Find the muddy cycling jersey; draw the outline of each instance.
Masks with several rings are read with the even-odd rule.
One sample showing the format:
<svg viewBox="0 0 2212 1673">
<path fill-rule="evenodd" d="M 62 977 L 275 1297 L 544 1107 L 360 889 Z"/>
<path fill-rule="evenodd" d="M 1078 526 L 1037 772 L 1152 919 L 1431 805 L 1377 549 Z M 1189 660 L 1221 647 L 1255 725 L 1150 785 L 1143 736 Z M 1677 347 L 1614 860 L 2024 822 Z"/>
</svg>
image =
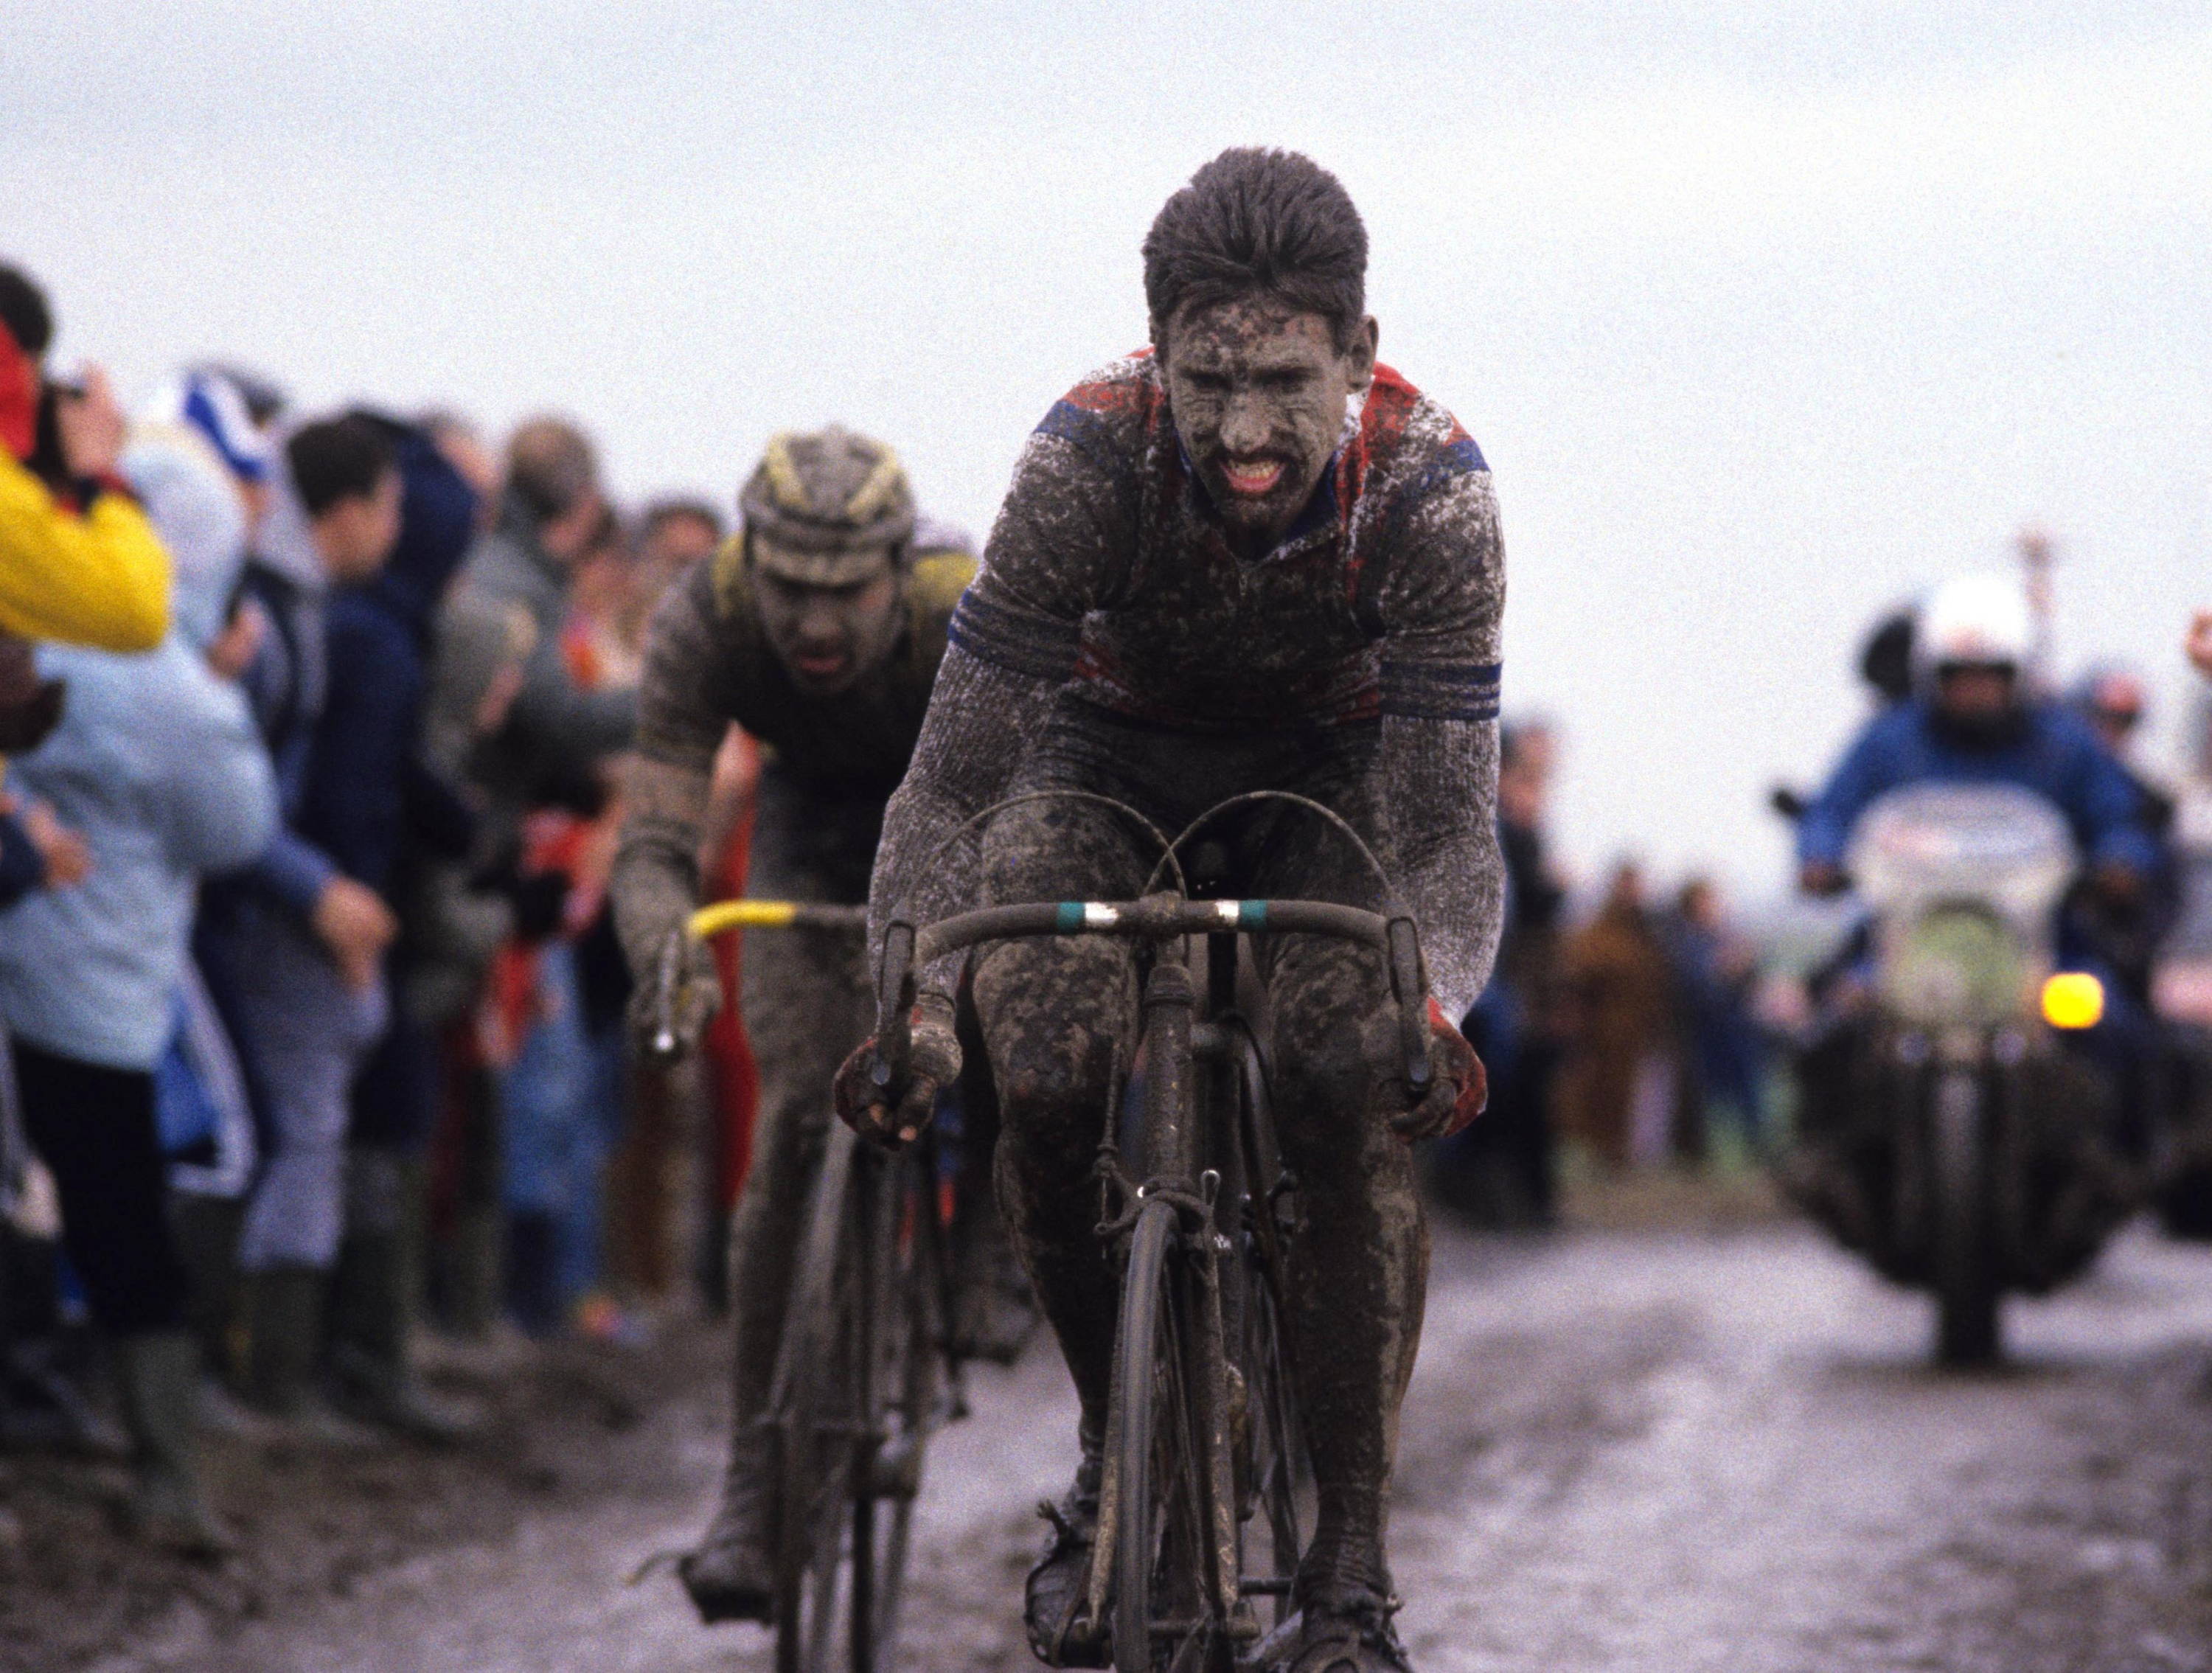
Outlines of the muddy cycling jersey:
<svg viewBox="0 0 2212 1673">
<path fill-rule="evenodd" d="M 901 901 L 927 919 L 969 904 L 975 868 L 930 859 L 969 815 L 1007 791 L 1025 750 L 1054 730 L 1054 712 L 1227 739 L 1305 732 L 1363 733 L 1389 814 L 1388 861 L 1423 930 L 1434 989 L 1448 1009 L 1473 1003 L 1494 949 L 1501 888 L 1493 824 L 1503 564 L 1490 475 L 1474 443 L 1448 412 L 1389 368 L 1380 368 L 1306 509 L 1277 546 L 1258 560 L 1242 560 L 1180 447 L 1157 362 L 1143 354 L 1109 366 L 1056 403 L 1026 446 L 977 577 L 963 599 L 914 765 L 889 812 L 871 898 L 878 918 Z"/>
<path fill-rule="evenodd" d="M 1496 719 L 1498 701 L 1497 617 L 1501 579 L 1488 471 L 1477 446 L 1449 413 L 1382 366 L 1306 508 L 1281 541 L 1257 562 L 1240 559 L 1181 448 L 1153 357 L 1141 354 L 1108 368 L 1056 403 L 1036 431 L 991 539 L 987 568 L 953 617 L 952 642 L 969 654 L 1026 676 L 1072 685 L 1072 695 L 1129 717 L 1174 727 L 1220 732 L 1371 720 L 1384 713 L 1477 722 Z"/>
<path fill-rule="evenodd" d="M 680 581 L 655 616 L 640 701 L 638 748 L 647 758 L 703 772 L 733 721 L 763 744 L 775 770 L 817 794 L 883 802 L 902 776 L 945 645 L 946 619 L 975 568 L 967 538 L 925 523 L 902 569 L 907 626 L 890 654 L 842 692 L 824 697 L 800 692 L 769 639 L 746 567 L 741 535 L 732 535 L 714 557 Z"/>
</svg>

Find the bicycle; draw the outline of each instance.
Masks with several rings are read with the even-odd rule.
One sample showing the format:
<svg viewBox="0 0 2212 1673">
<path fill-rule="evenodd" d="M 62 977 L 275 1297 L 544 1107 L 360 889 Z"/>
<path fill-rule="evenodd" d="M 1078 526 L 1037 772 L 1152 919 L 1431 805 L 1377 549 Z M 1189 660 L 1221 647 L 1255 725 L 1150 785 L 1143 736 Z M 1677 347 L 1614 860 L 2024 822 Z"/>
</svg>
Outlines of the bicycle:
<svg viewBox="0 0 2212 1673">
<path fill-rule="evenodd" d="M 776 1437 L 780 1541 L 774 1627 L 777 1673 L 823 1673 L 840 1662 L 853 1673 L 883 1673 L 896 1661 L 896 1633 L 924 1451 L 933 1429 L 963 1411 L 960 1364 L 951 1348 L 951 1268 L 935 1143 L 921 1143 L 895 1154 L 860 1142 L 851 1129 L 832 1119 L 810 1196 L 771 1391 L 769 1418 Z M 674 996 L 686 939 L 702 942 L 736 928 L 797 927 L 864 932 L 865 908 L 740 899 L 698 909 L 665 946 L 653 1049 L 666 1056 L 675 1048 Z"/>
<path fill-rule="evenodd" d="M 1296 1233 L 1297 1181 L 1280 1164 L 1259 1042 L 1235 1003 L 1239 940 L 1257 934 L 1316 934 L 1364 943 L 1383 952 L 1400 1019 L 1406 1081 L 1417 1094 L 1431 1082 L 1425 980 L 1411 916 L 1305 900 L 1192 900 L 1177 853 L 1216 814 L 1257 800 L 1288 800 L 1331 819 L 1382 874 L 1371 851 L 1338 816 L 1304 798 L 1265 792 L 1220 803 L 1170 843 L 1134 810 L 1085 792 L 1050 792 L 1115 806 L 1158 838 L 1179 888 L 1119 902 L 1057 902 L 982 907 L 917 929 L 902 916 L 888 924 L 880 969 L 874 1084 L 889 1090 L 903 1080 L 916 968 L 988 942 L 1025 937 L 1107 934 L 1138 942 L 1139 1028 L 1100 1149 L 1101 1225 L 1123 1272 L 1099 1514 L 1085 1591 L 1091 1621 L 1109 1620 L 1117 1673 L 1233 1673 L 1262 1631 L 1252 1600 L 1271 1599 L 1276 1627 L 1286 1620 L 1311 1475 L 1284 1340 L 1285 1254 Z M 1171 945 L 1199 937 L 1206 953 L 1203 995 Z M 975 815 L 972 826 L 1011 803 Z"/>
</svg>

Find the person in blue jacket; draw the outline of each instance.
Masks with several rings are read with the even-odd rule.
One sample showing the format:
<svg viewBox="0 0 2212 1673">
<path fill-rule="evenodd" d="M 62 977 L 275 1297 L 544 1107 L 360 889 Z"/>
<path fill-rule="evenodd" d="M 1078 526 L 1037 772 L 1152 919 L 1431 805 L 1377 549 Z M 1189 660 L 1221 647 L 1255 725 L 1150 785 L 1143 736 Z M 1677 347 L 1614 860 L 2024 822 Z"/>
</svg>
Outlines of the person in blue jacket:
<svg viewBox="0 0 2212 1673">
<path fill-rule="evenodd" d="M 423 855 L 456 861 L 468 856 L 475 818 L 456 789 L 426 763 L 422 731 L 437 609 L 469 550 L 477 529 L 480 498 L 425 429 L 377 413 L 355 412 L 387 441 L 402 483 L 398 534 L 385 567 L 369 581 L 333 590 L 324 611 L 328 688 L 309 751 L 297 828 L 349 879 L 377 892 L 405 924 L 403 897 Z M 388 1026 L 355 1078 L 348 1139 L 343 1231 L 331 1298 L 329 1333 L 332 1382 L 348 1413 L 434 1443 L 459 1438 L 464 1415 L 423 1390 L 407 1356 L 415 1259 L 408 1243 L 421 1219 L 422 1159 L 439 1094 L 434 1038 L 410 1007 L 408 973 L 415 951 L 404 930 L 386 961 Z"/>
<path fill-rule="evenodd" d="M 1848 886 L 1844 860 L 1857 820 L 1875 800 L 1892 790 L 1921 782 L 2018 785 L 2047 798 L 2068 821 L 2094 887 L 2124 899 L 2141 891 L 2159 859 L 2139 788 L 2080 715 L 2062 703 L 2039 699 L 2028 690 L 2023 674 L 2033 637 L 2026 598 L 2017 583 L 1998 575 L 1969 575 L 1949 581 L 1936 592 L 1920 618 L 1914 655 L 1920 688 L 1912 697 L 1879 714 L 1868 724 L 1798 824 L 1800 885 L 1813 895 L 1837 894 Z"/>
<path fill-rule="evenodd" d="M 246 1320 L 246 1398 L 266 1414 L 325 1432 L 334 1429 L 314 1377 L 328 1279 L 340 1244 L 349 1089 L 356 1070 L 386 1025 L 382 960 L 398 926 L 376 891 L 353 879 L 302 827 L 316 727 L 332 689 L 326 654 L 325 611 L 331 589 L 369 581 L 384 565 L 398 531 L 402 485 L 388 441 L 361 419 L 342 416 L 302 424 L 284 440 L 269 514 L 256 538 L 246 586 L 268 626 L 243 684 L 276 766 L 283 818 L 275 839 L 251 867 L 205 895 L 199 939 L 202 963 L 253 1075 L 267 1141 L 264 1162 L 249 1194 L 237 1251 Z"/>
</svg>

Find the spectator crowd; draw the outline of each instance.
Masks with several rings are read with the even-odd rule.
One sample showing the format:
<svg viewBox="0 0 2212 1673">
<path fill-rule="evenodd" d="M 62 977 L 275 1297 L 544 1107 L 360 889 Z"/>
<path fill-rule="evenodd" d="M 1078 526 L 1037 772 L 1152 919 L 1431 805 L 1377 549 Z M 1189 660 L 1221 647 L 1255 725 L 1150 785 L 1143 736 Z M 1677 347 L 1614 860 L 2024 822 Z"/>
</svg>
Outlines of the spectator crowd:
<svg viewBox="0 0 2212 1673">
<path fill-rule="evenodd" d="M 381 1428 L 435 1445 L 468 1434 L 478 1414 L 428 1392 L 413 1360 L 426 1308 L 445 1337 L 494 1354 L 566 1330 L 638 1341 L 684 1296 L 688 1246 L 709 1300 L 720 1291 L 720 1232 L 744 1171 L 752 1069 L 733 1007 L 681 1081 L 638 1060 L 623 1025 L 629 982 L 605 903 L 647 625 L 660 593 L 724 540 L 722 516 L 705 501 L 668 500 L 628 516 L 609 500 L 588 435 L 562 417 L 529 420 L 496 449 L 455 413 L 298 412 L 277 384 L 237 368 L 197 364 L 129 414 L 96 369 L 71 382 L 50 375 L 52 308 L 33 276 L 0 265 L 0 1440 L 78 1439 L 99 1421 L 73 1342 L 105 1342 L 135 1469 L 129 1518 L 152 1542 L 210 1555 L 230 1542 L 200 1490 L 194 1439 L 205 1425 L 331 1443 Z M 732 893 L 742 884 L 751 753 L 734 734 L 723 755 L 702 873 Z"/>
<path fill-rule="evenodd" d="M 1773 1151 L 1773 1052 L 1758 1012 L 1760 962 L 1756 942 L 1729 917 L 1714 882 L 1692 874 L 1664 907 L 1650 902 L 1642 867 L 1626 860 L 1614 868 L 1593 911 L 1578 918 L 1571 913 L 1571 890 L 1553 855 L 1547 826 L 1558 745 L 1548 725 L 1527 720 L 1502 728 L 1498 806 L 1507 889 L 1504 932 L 1492 980 L 1462 1026 L 1489 1070 L 1492 1099 L 1482 1120 L 1439 1146 L 1429 1167 L 1432 1190 L 1445 1205 L 1484 1225 L 1510 1227 L 1548 1225 L 1555 1217 L 1563 1161 L 1607 1174 L 1712 1159 L 1763 1159 Z"/>
</svg>

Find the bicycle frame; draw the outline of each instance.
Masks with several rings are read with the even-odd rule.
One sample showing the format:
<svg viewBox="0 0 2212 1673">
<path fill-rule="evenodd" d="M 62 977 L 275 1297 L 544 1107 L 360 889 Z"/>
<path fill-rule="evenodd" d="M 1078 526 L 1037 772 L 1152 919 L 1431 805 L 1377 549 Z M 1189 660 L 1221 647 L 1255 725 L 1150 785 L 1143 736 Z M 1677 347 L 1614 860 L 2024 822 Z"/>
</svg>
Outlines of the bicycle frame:
<svg viewBox="0 0 2212 1673">
<path fill-rule="evenodd" d="M 934 1423 L 933 1383 L 940 1385 L 951 1417 L 963 1411 L 960 1360 L 921 1315 L 950 1322 L 954 1308 L 949 1254 L 938 1202 L 939 1157 L 935 1139 L 895 1156 L 860 1143 L 852 1130 L 832 1120 L 813 1178 L 768 1408 L 779 1435 L 778 1494 L 783 1525 L 775 1624 L 778 1673 L 828 1673 L 841 1629 L 846 1654 L 838 1664 L 857 1673 L 873 1673 L 890 1662 L 922 1447 Z M 732 929 L 805 928 L 856 934 L 866 928 L 865 908 L 836 904 L 738 899 L 697 909 L 663 946 L 655 1049 L 667 1054 L 676 1048 L 675 995 L 688 940 L 701 942 Z M 884 1456 L 885 1418 L 900 1411 L 902 1457 Z M 911 1267 L 900 1272 L 902 1251 L 911 1251 Z"/>
<path fill-rule="evenodd" d="M 917 966 L 985 942 L 1021 937 L 1108 934 L 1139 943 L 1142 1076 L 1137 1178 L 1123 1171 L 1111 1122 L 1101 1149 L 1106 1204 L 1101 1233 L 1115 1241 L 1124 1262 L 1123 1304 L 1103 1485 L 1087 1590 L 1090 1617 L 1103 1620 L 1112 1584 L 1117 1667 L 1149 1667 L 1155 1637 L 1182 1637 L 1176 1668 L 1190 1665 L 1189 1650 L 1224 1667 L 1230 1644 L 1258 1631 L 1243 1600 L 1255 1594 L 1285 1595 L 1290 1577 L 1276 1573 L 1248 1584 L 1240 1554 L 1238 1451 L 1232 1432 L 1231 1311 L 1243 1346 L 1244 1305 L 1258 1304 L 1239 1287 L 1225 1305 L 1223 1257 L 1237 1251 L 1219 1210 L 1253 1190 L 1253 1237 L 1263 1259 L 1281 1270 L 1272 1181 L 1237 1177 L 1274 1165 L 1264 1111 L 1243 1116 L 1240 1080 L 1257 1067 L 1256 1049 L 1233 1004 L 1239 939 L 1253 934 L 1320 934 L 1382 951 L 1400 1017 L 1404 1077 L 1418 1095 L 1431 1081 L 1425 990 L 1414 926 L 1409 917 L 1316 901 L 1198 901 L 1164 892 L 1127 902 L 1064 902 L 981 908 L 917 931 L 902 921 L 888 927 L 879 975 L 877 1049 L 870 1075 L 887 1092 L 904 1078 Z M 1192 1420 L 1182 1434 L 1187 1465 L 1204 1479 L 1195 1558 L 1200 1572 L 1166 1601 L 1199 1614 L 1161 1621 L 1151 1579 L 1156 1536 L 1171 1594 L 1178 1585 L 1150 1500 L 1158 1393 L 1152 1358 L 1164 1330 L 1174 1340 L 1164 1351 Z M 1208 952 L 1205 1018 L 1189 968 L 1161 951 L 1186 937 L 1202 937 Z M 1166 1285 L 1178 1298 L 1165 1312 L 1131 1304 Z M 1267 1415 L 1279 1442 L 1281 1411 Z M 1121 1481 L 1127 1457 L 1136 1485 Z"/>
</svg>

